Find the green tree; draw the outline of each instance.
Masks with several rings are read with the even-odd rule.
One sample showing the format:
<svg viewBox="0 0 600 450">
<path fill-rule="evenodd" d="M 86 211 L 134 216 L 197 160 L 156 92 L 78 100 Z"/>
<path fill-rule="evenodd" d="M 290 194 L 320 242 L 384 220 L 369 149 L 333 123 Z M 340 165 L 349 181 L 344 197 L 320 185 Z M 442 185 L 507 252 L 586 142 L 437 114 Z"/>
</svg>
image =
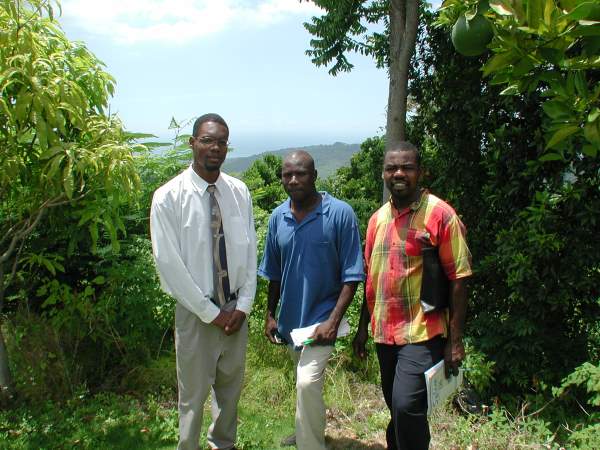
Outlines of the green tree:
<svg viewBox="0 0 600 450">
<path fill-rule="evenodd" d="M 14 279 L 19 264 L 26 261 L 31 265 L 43 266 L 52 275 L 64 270 L 60 260 L 47 253 L 25 254 L 28 240 L 49 214 L 58 210 L 82 227 L 86 228 L 94 248 L 101 232 L 107 232 L 114 249 L 118 249 L 118 231 L 125 232 L 121 214 L 121 206 L 133 199 L 139 184 L 133 161 L 132 148 L 119 120 L 106 113 L 109 98 L 114 89 L 114 79 L 103 70 L 103 64 L 80 43 L 69 42 L 53 17 L 52 2 L 39 0 L 23 1 L 0 2 L 0 128 L 0 251 L 0 314 L 4 305 L 6 289 Z M 12 382 L 3 337 L 0 333 L 0 387 L 5 395 L 12 393 Z M 76 234 L 68 245 L 75 245 Z"/>
<path fill-rule="evenodd" d="M 490 55 L 467 59 L 453 50 L 448 30 L 433 26 L 431 14 L 425 13 L 418 43 L 415 72 L 409 89 L 419 108 L 411 123 L 411 139 L 420 143 L 424 151 L 424 163 L 430 172 L 426 182 L 433 192 L 451 201 L 467 225 L 476 271 L 472 281 L 472 303 L 469 333 L 476 347 L 496 362 L 494 394 L 541 392 L 545 387 L 558 382 L 587 360 L 597 364 L 600 340 L 597 319 L 600 313 L 596 286 L 600 283 L 600 272 L 597 259 L 586 257 L 600 252 L 596 235 L 600 161 L 583 151 L 584 141 L 570 140 L 571 158 L 549 159 L 547 126 L 545 85 L 513 95 L 500 95 L 506 86 L 489 83 L 480 69 Z M 592 70 L 585 73 L 590 91 L 597 85 L 591 81 L 598 75 Z"/>
<path fill-rule="evenodd" d="M 490 84 L 505 86 L 502 95 L 514 95 L 537 92 L 547 99 L 541 104 L 544 112 L 545 151 L 540 157 L 540 161 L 561 161 L 596 157 L 600 149 L 600 46 L 600 6 L 597 1 L 583 0 L 563 0 L 558 2 L 541 0 L 494 0 L 489 3 L 475 0 L 445 0 L 439 22 L 445 24 L 453 23 L 459 15 L 474 16 L 476 12 L 483 13 L 495 30 L 495 36 L 489 46 L 492 52 L 482 69 Z"/>
<path fill-rule="evenodd" d="M 353 66 L 347 59 L 346 54 L 352 51 L 374 56 L 378 67 L 387 67 L 389 76 L 389 89 L 387 110 L 386 145 L 390 146 L 405 139 L 409 64 L 414 51 L 419 12 L 419 0 L 379 0 L 375 1 L 337 0 L 314 0 L 315 4 L 325 10 L 323 17 L 313 17 L 311 23 L 306 23 L 305 27 L 314 37 L 310 42 L 312 48 L 306 52 L 317 66 L 333 64 L 328 73 L 335 75 L 342 71 L 350 71 Z M 369 31 L 364 23 L 369 24 L 381 24 L 386 28 L 382 33 Z"/>
<path fill-rule="evenodd" d="M 269 213 L 287 197 L 281 182 L 281 174 L 282 158 L 271 154 L 267 154 L 262 158 L 255 161 L 252 164 L 243 174 L 243 178 L 253 196 L 254 206 L 259 208 Z"/>
</svg>

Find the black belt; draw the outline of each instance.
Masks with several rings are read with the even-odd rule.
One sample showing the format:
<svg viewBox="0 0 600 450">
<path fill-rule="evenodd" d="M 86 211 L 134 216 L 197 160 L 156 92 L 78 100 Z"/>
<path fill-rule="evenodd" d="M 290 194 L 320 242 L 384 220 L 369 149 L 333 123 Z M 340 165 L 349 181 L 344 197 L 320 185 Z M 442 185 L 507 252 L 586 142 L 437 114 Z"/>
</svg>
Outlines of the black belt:
<svg viewBox="0 0 600 450">
<path fill-rule="evenodd" d="M 226 302 L 226 304 L 232 301 L 237 300 L 238 296 L 237 292 L 235 292 L 230 294 Z M 215 305 L 220 307 L 221 306 L 218 301 L 218 300 L 211 297 L 210 296 L 210 301 L 215 304 Z"/>
</svg>

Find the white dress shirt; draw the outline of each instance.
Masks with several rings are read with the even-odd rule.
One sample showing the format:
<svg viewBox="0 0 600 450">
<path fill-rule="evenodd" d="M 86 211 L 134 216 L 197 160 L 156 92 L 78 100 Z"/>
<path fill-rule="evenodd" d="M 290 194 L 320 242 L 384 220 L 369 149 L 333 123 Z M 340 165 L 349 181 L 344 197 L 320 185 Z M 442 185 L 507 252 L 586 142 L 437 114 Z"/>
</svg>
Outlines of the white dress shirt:
<svg viewBox="0 0 600 450">
<path fill-rule="evenodd" d="M 212 322 L 221 310 L 209 299 L 214 296 L 212 270 L 212 242 L 210 234 L 210 213 L 208 184 L 190 167 L 156 190 L 153 197 L 150 218 L 153 253 L 163 290 L 206 323 Z M 250 191 L 243 182 L 221 172 L 215 184 L 216 188 L 215 195 L 220 207 L 226 246 L 228 273 L 231 293 L 238 293 L 236 308 L 249 315 L 256 291 L 256 238 Z"/>
</svg>

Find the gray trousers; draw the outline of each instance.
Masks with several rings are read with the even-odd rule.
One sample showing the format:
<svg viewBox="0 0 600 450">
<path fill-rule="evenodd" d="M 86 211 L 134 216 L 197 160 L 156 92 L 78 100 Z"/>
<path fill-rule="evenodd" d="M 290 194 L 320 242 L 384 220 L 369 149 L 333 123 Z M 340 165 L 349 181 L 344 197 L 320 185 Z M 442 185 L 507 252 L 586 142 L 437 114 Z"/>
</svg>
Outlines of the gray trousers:
<svg viewBox="0 0 600 450">
<path fill-rule="evenodd" d="M 323 390 L 325 378 L 325 370 L 329 359 L 334 349 L 332 345 L 323 346 L 318 345 L 314 346 L 305 346 L 298 352 L 288 345 L 288 349 L 293 361 L 296 365 L 296 381 L 297 397 L 295 423 L 296 431 L 296 441 L 298 450 L 326 450 L 325 439 L 326 415 L 326 409 L 323 397 Z"/>
<path fill-rule="evenodd" d="M 248 333 L 248 320 L 235 335 L 228 336 L 217 326 L 202 322 L 196 315 L 177 303 L 175 318 L 175 337 L 178 389 L 179 431 L 180 435 L 177 450 L 198 450 L 203 416 L 203 407 L 210 391 L 212 395 L 212 421 L 207 434 L 207 441 L 213 449 L 231 449 L 235 444 L 237 429 L 237 407 L 242 389 Z M 228 307 L 236 307 L 228 303 Z"/>
</svg>

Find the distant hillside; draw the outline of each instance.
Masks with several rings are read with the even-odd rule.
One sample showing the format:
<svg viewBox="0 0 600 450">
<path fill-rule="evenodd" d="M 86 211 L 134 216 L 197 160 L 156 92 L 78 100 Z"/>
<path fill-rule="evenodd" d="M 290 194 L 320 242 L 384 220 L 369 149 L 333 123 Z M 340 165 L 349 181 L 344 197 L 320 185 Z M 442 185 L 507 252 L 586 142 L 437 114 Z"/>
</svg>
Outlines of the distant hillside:
<svg viewBox="0 0 600 450">
<path fill-rule="evenodd" d="M 348 144 L 337 142 L 330 145 L 320 145 L 301 147 L 289 148 L 266 152 L 246 157 L 228 157 L 223 166 L 224 172 L 231 174 L 240 174 L 246 170 L 254 161 L 261 158 L 267 154 L 274 154 L 281 157 L 295 150 L 304 150 L 310 153 L 314 158 L 319 177 L 325 178 L 333 174 L 338 168 L 348 165 L 351 157 L 360 150 L 360 144 Z"/>
</svg>

